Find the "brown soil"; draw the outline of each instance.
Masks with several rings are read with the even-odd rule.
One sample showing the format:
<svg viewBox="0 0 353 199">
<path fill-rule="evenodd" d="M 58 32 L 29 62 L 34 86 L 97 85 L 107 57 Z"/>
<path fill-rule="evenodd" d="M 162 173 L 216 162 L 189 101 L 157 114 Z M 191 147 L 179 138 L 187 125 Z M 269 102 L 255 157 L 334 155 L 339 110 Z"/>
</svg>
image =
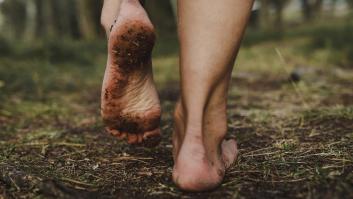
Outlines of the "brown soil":
<svg viewBox="0 0 353 199">
<path fill-rule="evenodd" d="M 171 180 L 171 172 L 173 163 L 171 155 L 172 109 L 178 94 L 176 83 L 170 84 L 160 92 L 164 111 L 161 127 L 163 131 L 162 143 L 156 148 L 150 149 L 129 146 L 104 133 L 100 122 L 96 123 L 99 113 L 93 107 L 98 107 L 98 101 L 92 100 L 87 101 L 88 110 L 87 115 L 97 115 L 96 120 L 79 125 L 60 117 L 50 123 L 61 131 L 53 138 L 38 138 L 29 142 L 19 141 L 18 137 L 46 125 L 45 119 L 34 120 L 22 130 L 2 139 L 0 157 L 0 193 L 6 198 L 31 198 L 35 197 L 54 198 L 244 198 L 351 198 L 353 194 L 352 188 L 353 184 L 353 118 L 350 114 L 313 111 L 286 117 L 271 115 L 267 117 L 245 113 L 237 110 L 246 109 L 250 111 L 252 106 L 265 111 L 272 107 L 260 105 L 269 98 L 263 98 L 259 89 L 265 85 L 267 92 L 284 92 L 282 80 L 249 81 L 236 79 L 233 83 L 239 92 L 231 95 L 229 103 L 237 106 L 229 106 L 229 134 L 238 138 L 240 154 L 236 164 L 227 173 L 224 183 L 215 191 L 202 193 L 186 193 L 176 189 Z M 0 116 L 2 130 L 7 127 L 3 123 L 11 124 L 17 117 Z M 253 98 L 248 98 L 242 94 L 242 89 L 253 94 Z M 245 100 L 258 99 L 246 104 L 241 103 Z M 337 101 L 347 106 L 347 101 Z"/>
</svg>

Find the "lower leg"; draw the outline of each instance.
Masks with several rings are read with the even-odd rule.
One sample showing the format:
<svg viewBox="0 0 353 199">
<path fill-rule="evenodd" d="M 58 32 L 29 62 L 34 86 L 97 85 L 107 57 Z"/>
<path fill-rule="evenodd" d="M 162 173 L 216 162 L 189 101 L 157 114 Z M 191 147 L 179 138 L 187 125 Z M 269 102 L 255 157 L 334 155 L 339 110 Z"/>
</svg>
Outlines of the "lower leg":
<svg viewBox="0 0 353 199">
<path fill-rule="evenodd" d="M 223 141 L 227 130 L 226 109 L 227 90 L 234 62 L 250 12 L 253 0 L 226 0 L 222 1 L 204 0 L 179 0 L 178 7 L 179 32 L 181 52 L 181 87 L 182 96 L 175 113 L 176 129 L 174 135 L 174 156 L 175 164 L 173 174 L 173 179 L 181 188 L 189 190 L 203 190 L 213 188 L 219 184 L 223 178 L 225 169 L 234 161 L 236 154 L 236 146 L 235 141 Z"/>
</svg>

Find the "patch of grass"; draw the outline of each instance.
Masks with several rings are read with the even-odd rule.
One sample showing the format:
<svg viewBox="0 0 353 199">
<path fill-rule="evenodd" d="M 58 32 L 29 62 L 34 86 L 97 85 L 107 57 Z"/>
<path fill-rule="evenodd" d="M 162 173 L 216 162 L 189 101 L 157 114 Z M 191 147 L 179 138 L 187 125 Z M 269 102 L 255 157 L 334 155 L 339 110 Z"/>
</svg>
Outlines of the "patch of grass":
<svg viewBox="0 0 353 199">
<path fill-rule="evenodd" d="M 13 50 L 11 45 L 9 41 L 2 37 L 0 37 L 0 57 L 5 57 L 9 55 L 13 54 Z"/>
<path fill-rule="evenodd" d="M 302 25 L 297 27 L 291 27 L 286 29 L 282 32 L 266 32 L 259 30 L 248 29 L 247 33 L 244 39 L 243 46 L 247 48 L 254 46 L 258 47 L 259 44 L 273 44 L 274 41 L 281 41 L 281 46 L 276 46 L 276 48 L 285 46 L 285 47 L 295 51 L 301 56 L 305 55 L 305 60 L 313 59 L 317 58 L 314 64 L 327 64 L 327 62 L 333 65 L 337 65 L 347 67 L 351 67 L 353 64 L 352 58 L 353 52 L 352 42 L 353 29 L 353 25 L 350 18 L 344 18 L 340 19 L 336 19 L 316 22 L 315 24 L 311 23 Z M 290 42 L 290 45 L 298 46 L 296 47 L 284 45 L 290 40 L 294 41 L 305 40 L 305 42 Z M 298 56 L 294 59 L 298 60 Z"/>
<path fill-rule="evenodd" d="M 311 119 L 315 118 L 318 119 L 333 118 L 331 119 L 338 118 L 342 118 L 350 120 L 353 120 L 353 106 L 345 106 L 347 107 L 341 106 L 333 106 L 335 107 L 317 109 L 313 110 L 309 110 L 304 112 L 303 115 L 304 119 Z"/>
<path fill-rule="evenodd" d="M 330 58 L 333 62 L 343 66 L 349 66 L 347 67 L 353 66 L 353 48 L 351 44 L 353 43 L 353 23 L 349 21 L 341 26 L 333 27 L 327 27 L 323 28 L 317 36 L 313 38 L 312 42 L 309 49 L 313 50 L 325 48 L 326 49 L 330 49 L 331 53 Z"/>
<path fill-rule="evenodd" d="M 9 41 L 5 39 L 0 39 L 0 42 L 4 45 L 2 46 L 4 53 L 0 56 L 9 57 L 13 59 L 30 60 L 44 60 L 51 63 L 67 63 L 76 64 L 79 66 L 83 66 L 91 63 L 92 59 L 101 53 L 106 53 L 106 47 L 105 43 L 99 40 L 97 41 L 85 42 L 66 39 L 56 40 L 42 40 L 29 43 L 22 43 L 18 41 Z"/>
</svg>

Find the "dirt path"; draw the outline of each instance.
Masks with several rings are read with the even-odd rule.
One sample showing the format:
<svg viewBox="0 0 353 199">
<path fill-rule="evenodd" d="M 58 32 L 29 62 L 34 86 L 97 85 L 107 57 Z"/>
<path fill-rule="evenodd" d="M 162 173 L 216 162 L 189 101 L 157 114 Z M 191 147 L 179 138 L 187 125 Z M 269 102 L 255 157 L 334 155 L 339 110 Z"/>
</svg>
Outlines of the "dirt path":
<svg viewBox="0 0 353 199">
<path fill-rule="evenodd" d="M 337 71 L 328 78 L 322 79 L 317 71 L 306 76 L 315 80 L 310 83 L 300 82 L 294 86 L 284 77 L 259 78 L 267 74 L 251 73 L 237 73 L 231 91 L 229 102 L 229 134 L 238 138 L 240 146 L 240 156 L 235 166 L 230 169 L 222 186 L 213 192 L 203 193 L 182 193 L 172 183 L 170 178 L 172 167 L 170 136 L 172 129 L 171 112 L 178 93 L 176 84 L 172 83 L 161 90 L 164 112 L 162 126 L 164 136 L 161 145 L 155 149 L 131 148 L 124 144 L 118 142 L 103 132 L 98 113 L 98 89 L 93 93 L 88 94 L 83 102 L 78 100 L 70 108 L 83 117 L 67 116 L 67 112 L 62 110 L 55 105 L 49 105 L 39 112 L 24 119 L 19 116 L 3 110 L 0 117 L 0 129 L 9 132 L 0 143 L 0 193 L 6 198 L 32 198 L 38 196 L 47 198 L 210 198 L 353 198 L 353 106 L 352 94 L 346 85 L 353 85 L 353 81 L 340 78 Z M 327 84 L 336 89 L 327 90 Z"/>
</svg>

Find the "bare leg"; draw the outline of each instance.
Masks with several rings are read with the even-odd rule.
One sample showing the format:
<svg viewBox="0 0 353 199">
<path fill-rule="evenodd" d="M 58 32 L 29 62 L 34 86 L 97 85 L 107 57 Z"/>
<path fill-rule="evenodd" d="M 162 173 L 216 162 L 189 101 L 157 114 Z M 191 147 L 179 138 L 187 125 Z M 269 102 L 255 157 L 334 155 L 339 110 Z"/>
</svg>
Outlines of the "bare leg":
<svg viewBox="0 0 353 199">
<path fill-rule="evenodd" d="M 182 97 L 176 108 L 175 115 L 175 131 L 173 136 L 174 154 L 174 160 L 173 181 L 181 188 L 185 190 L 200 191 L 214 188 L 220 184 L 228 167 L 235 161 L 237 149 L 235 140 L 224 140 L 227 129 L 226 106 L 228 85 L 231 77 L 231 73 L 236 55 L 245 29 L 252 5 L 253 0 L 224 0 L 220 1 L 210 0 L 179 0 L 178 4 L 179 26 L 179 33 L 181 48 L 181 85 Z"/>
<path fill-rule="evenodd" d="M 101 100 L 101 113 L 108 132 L 120 139 L 126 138 L 130 144 L 141 144 L 147 146 L 153 146 L 157 144 L 160 138 L 160 131 L 159 126 L 161 110 L 157 93 L 153 82 L 151 54 L 155 39 L 154 28 L 145 11 L 138 0 L 105 0 L 102 13 L 101 22 L 107 33 L 108 41 L 108 57 L 106 69 L 103 82 Z"/>
</svg>

